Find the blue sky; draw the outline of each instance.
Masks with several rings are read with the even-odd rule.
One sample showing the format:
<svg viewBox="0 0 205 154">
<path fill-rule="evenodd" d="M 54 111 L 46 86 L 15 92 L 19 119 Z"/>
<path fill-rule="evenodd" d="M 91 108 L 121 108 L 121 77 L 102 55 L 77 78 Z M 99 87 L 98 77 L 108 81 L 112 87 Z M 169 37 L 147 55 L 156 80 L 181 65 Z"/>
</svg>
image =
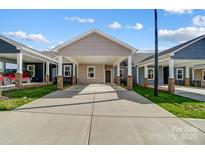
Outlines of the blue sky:
<svg viewBox="0 0 205 154">
<path fill-rule="evenodd" d="M 1 20 L 0 29 L 0 33 L 24 44 L 32 47 L 38 50 L 48 50 L 53 47 L 91 29 L 96 28 L 125 42 L 139 49 L 143 52 L 148 52 L 154 49 L 154 21 L 153 10 L 0 10 L 0 16 Z M 158 10 L 159 40 L 159 45 L 160 49 L 165 49 L 171 47 L 187 40 L 191 39 L 200 35 L 205 34 L 205 10 Z"/>
</svg>

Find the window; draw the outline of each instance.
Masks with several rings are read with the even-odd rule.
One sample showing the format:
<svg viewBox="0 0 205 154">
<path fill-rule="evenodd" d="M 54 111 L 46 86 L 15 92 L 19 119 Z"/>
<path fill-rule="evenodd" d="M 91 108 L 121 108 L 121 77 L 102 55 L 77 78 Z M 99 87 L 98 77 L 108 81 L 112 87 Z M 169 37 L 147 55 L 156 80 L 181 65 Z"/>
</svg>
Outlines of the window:
<svg viewBox="0 0 205 154">
<path fill-rule="evenodd" d="M 179 80 L 183 80 L 184 78 L 183 69 L 181 68 L 177 68 L 176 71 L 176 79 Z"/>
<path fill-rule="evenodd" d="M 153 80 L 154 78 L 154 68 L 148 68 L 148 78 L 149 80 Z"/>
<path fill-rule="evenodd" d="M 120 69 L 120 78 L 123 78 L 123 69 Z"/>
<path fill-rule="evenodd" d="M 27 71 L 31 72 L 33 78 L 34 76 L 35 78 L 35 65 L 27 65 Z"/>
<path fill-rule="evenodd" d="M 64 65 L 64 77 L 71 77 L 71 65 Z"/>
<path fill-rule="evenodd" d="M 205 81 L 205 70 L 203 70 L 202 75 L 202 80 Z"/>
<path fill-rule="evenodd" d="M 93 66 L 88 66 L 87 69 L 87 78 L 90 79 L 94 79 L 95 77 L 95 67 Z"/>
</svg>

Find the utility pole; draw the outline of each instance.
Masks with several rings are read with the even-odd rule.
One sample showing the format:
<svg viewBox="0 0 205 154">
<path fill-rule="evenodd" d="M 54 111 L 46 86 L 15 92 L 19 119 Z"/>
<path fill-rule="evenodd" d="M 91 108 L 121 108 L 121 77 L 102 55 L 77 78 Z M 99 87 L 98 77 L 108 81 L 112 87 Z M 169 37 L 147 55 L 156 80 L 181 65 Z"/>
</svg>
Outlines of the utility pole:
<svg viewBox="0 0 205 154">
<path fill-rule="evenodd" d="M 158 31 L 157 16 L 157 9 L 154 9 L 154 15 L 155 29 L 155 67 L 154 71 L 155 69 L 154 73 L 155 71 L 154 76 L 154 96 L 158 96 Z"/>
</svg>

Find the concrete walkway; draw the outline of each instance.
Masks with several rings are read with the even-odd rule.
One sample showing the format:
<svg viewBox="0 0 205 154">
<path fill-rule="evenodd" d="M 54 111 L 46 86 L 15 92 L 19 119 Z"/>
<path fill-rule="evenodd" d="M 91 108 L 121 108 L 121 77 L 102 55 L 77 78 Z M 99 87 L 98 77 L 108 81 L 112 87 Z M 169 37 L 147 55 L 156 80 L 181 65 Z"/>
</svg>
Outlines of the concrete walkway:
<svg viewBox="0 0 205 154">
<path fill-rule="evenodd" d="M 205 102 L 205 88 L 195 87 L 189 87 L 179 86 L 175 86 L 175 94 L 181 96 L 193 99 L 200 101 Z M 167 90 L 168 88 L 168 86 L 166 85 L 162 86 L 159 87 L 162 89 L 163 89 Z"/>
<path fill-rule="evenodd" d="M 90 85 L 78 85 L 62 91 L 58 91 L 23 106 L 14 111 L 6 112 L 0 112 L 0 144 L 205 144 L 205 133 L 200 129 L 190 124 L 182 119 L 177 118 L 171 114 L 132 91 L 128 91 L 115 85 L 111 86 L 110 85 L 92 84 Z"/>
</svg>

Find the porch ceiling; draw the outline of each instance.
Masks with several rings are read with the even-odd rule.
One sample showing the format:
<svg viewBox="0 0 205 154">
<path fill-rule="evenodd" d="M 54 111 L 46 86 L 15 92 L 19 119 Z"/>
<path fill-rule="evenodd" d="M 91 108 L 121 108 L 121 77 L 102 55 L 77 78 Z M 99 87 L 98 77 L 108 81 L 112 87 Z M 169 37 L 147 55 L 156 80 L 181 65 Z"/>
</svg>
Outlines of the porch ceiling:
<svg viewBox="0 0 205 154">
<path fill-rule="evenodd" d="M 128 57 L 124 56 L 68 56 L 70 57 L 65 57 L 72 62 L 79 64 L 104 64 L 115 65 L 119 63 Z"/>
<path fill-rule="evenodd" d="M 17 62 L 17 58 L 16 54 L 2 53 L 0 53 L 0 61 L 4 61 L 10 63 L 17 63 L 16 60 Z M 23 53 L 23 62 L 32 63 L 38 63 L 42 62 L 42 60 L 28 56 L 29 55 L 24 55 Z"/>
</svg>

